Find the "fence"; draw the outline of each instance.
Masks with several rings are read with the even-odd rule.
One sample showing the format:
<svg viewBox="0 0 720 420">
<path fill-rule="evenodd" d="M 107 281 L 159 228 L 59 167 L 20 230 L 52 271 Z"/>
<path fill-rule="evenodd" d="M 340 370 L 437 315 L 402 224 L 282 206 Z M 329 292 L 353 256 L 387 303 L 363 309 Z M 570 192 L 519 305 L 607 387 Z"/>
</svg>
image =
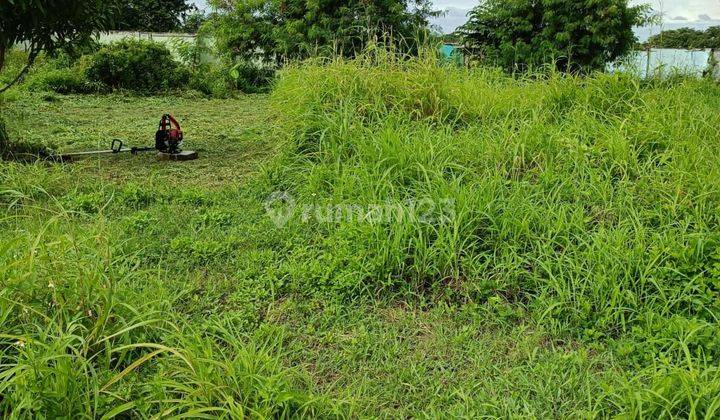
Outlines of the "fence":
<svg viewBox="0 0 720 420">
<path fill-rule="evenodd" d="M 180 33 L 161 33 L 151 32 L 129 31 L 111 31 L 107 33 L 101 33 L 99 37 L 99 43 L 108 43 L 122 39 L 128 38 L 141 39 L 145 39 L 163 43 L 170 43 L 173 39 L 178 39 L 190 42 L 194 41 L 196 37 L 196 34 Z"/>
<path fill-rule="evenodd" d="M 101 33 L 97 40 L 102 44 L 106 44 L 124 39 L 142 39 L 162 43 L 171 51 L 176 58 L 180 58 L 177 42 L 181 41 L 189 43 L 194 43 L 197 37 L 195 34 L 183 33 L 166 33 L 150 32 L 128 31 L 111 31 L 106 33 Z M 204 51 L 200 57 L 200 61 L 204 63 L 211 62 L 218 62 L 218 57 Z M 201 39 L 206 47 L 212 47 L 214 40 L 210 37 L 205 37 Z"/>
<path fill-rule="evenodd" d="M 643 78 L 656 76 L 661 77 L 680 74 L 700 77 L 710 72 L 715 76 L 720 76 L 719 71 L 715 65 L 716 60 L 711 59 L 719 53 L 709 49 L 694 50 L 674 49 L 649 49 L 642 51 L 636 51 L 620 63 L 609 65 L 608 72 L 631 72 Z"/>
</svg>

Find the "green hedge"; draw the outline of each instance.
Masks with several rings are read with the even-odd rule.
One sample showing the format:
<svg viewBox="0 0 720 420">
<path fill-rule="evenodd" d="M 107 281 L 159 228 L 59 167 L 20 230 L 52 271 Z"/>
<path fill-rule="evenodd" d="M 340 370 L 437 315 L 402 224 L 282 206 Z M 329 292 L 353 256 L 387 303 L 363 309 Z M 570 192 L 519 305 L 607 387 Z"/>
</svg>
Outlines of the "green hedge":
<svg viewBox="0 0 720 420">
<path fill-rule="evenodd" d="M 144 40 L 125 39 L 105 46 L 92 56 L 91 63 L 86 73 L 89 81 L 100 83 L 112 89 L 125 89 L 139 92 L 152 93 L 186 87 L 190 78 L 190 71 L 175 59 L 169 49 L 162 44 Z"/>
</svg>

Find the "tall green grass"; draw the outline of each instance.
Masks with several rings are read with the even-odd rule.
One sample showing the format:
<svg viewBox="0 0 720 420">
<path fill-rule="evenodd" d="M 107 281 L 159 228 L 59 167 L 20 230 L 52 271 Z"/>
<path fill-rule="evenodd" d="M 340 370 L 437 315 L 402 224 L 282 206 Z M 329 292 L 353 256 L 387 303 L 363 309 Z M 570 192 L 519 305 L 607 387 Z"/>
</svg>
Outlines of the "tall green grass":
<svg viewBox="0 0 720 420">
<path fill-rule="evenodd" d="M 155 268 L 140 264 L 139 250 L 128 246 L 129 238 L 122 236 L 122 225 L 102 215 L 109 202 L 96 209 L 99 217 L 90 218 L 57 199 L 63 192 L 49 191 L 40 186 L 68 188 L 67 176 L 59 170 L 50 171 L 41 164 L 28 166 L 6 163 L 0 176 L 0 202 L 5 210 L 0 223 L 0 408 L 3 417 L 21 418 L 38 417 L 109 418 L 158 416 L 243 418 L 289 417 L 318 414 L 318 400 L 306 391 L 302 377 L 281 363 L 283 334 L 268 327 L 248 332 L 240 315 L 219 313 L 200 322 L 192 322 L 178 310 L 177 297 L 168 287 L 168 272 L 158 264 Z M 34 171 L 39 176 L 32 179 L 29 175 Z"/>
<path fill-rule="evenodd" d="M 720 165 L 719 161 L 720 87 L 710 80 L 683 79 L 642 81 L 624 74 L 599 74 L 583 78 L 554 74 L 538 74 L 516 79 L 486 68 L 469 69 L 438 65 L 433 53 L 416 58 L 400 57 L 377 48 L 354 60 L 322 60 L 291 66 L 281 73 L 272 97 L 280 128 L 288 140 L 283 154 L 265 174 L 270 190 L 288 190 L 298 202 L 358 205 L 426 199 L 454 199 L 454 217 L 425 220 L 407 218 L 390 223 L 370 223 L 352 217 L 330 224 L 305 221 L 315 240 L 289 256 L 290 276 L 299 291 L 318 291 L 350 301 L 359 296 L 411 295 L 454 302 L 507 302 L 555 334 L 609 345 L 630 369 L 638 370 L 638 381 L 616 395 L 617 407 L 608 408 L 608 413 L 711 417 L 719 412 L 720 304 Z"/>
</svg>

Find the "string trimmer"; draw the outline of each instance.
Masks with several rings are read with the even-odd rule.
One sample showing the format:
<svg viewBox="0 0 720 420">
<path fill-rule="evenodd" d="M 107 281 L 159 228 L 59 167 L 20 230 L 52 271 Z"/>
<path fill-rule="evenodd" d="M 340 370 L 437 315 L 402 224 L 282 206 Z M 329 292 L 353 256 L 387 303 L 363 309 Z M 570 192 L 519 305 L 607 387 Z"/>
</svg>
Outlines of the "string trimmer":
<svg viewBox="0 0 720 420">
<path fill-rule="evenodd" d="M 78 152 L 64 154 L 59 156 L 59 160 L 64 161 L 71 161 L 78 158 L 96 155 L 127 153 L 135 155 L 142 152 L 157 151 L 159 160 L 175 160 L 180 161 L 193 160 L 198 158 L 198 152 L 186 150 L 184 152 L 181 148 L 183 140 L 183 133 L 177 120 L 171 114 L 164 114 L 161 119 L 155 137 L 155 143 L 154 147 L 135 147 L 125 148 L 122 140 L 117 139 L 113 139 L 111 143 L 110 149 Z"/>
</svg>

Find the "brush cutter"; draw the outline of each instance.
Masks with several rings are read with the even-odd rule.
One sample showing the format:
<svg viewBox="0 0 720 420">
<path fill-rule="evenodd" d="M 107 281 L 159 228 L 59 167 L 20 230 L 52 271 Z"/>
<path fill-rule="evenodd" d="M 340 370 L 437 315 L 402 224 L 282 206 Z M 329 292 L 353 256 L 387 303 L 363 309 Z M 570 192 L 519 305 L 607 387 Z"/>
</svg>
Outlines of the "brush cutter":
<svg viewBox="0 0 720 420">
<path fill-rule="evenodd" d="M 83 157 L 98 155 L 128 153 L 135 155 L 142 152 L 157 151 L 159 160 L 176 160 L 181 161 L 198 159 L 198 153 L 194 151 L 183 151 L 181 147 L 183 140 L 183 133 L 177 120 L 171 114 L 164 114 L 161 119 L 155 137 L 155 147 L 135 147 L 125 148 L 122 140 L 117 139 L 113 139 L 111 143 L 110 149 L 69 153 L 58 156 L 60 161 L 71 161 Z"/>
</svg>

